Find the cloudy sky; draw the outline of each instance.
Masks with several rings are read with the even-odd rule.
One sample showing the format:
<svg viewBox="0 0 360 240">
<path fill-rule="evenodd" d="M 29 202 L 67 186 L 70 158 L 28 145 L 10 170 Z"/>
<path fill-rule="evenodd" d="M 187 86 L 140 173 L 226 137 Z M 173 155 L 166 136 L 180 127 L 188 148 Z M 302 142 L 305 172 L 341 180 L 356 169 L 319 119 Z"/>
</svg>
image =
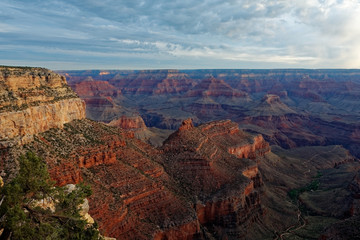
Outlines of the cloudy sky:
<svg viewBox="0 0 360 240">
<path fill-rule="evenodd" d="M 54 69 L 148 69 L 175 68 L 179 69 L 210 68 L 360 68 L 360 0 L 147 0 L 21 0 L 0 0 L 0 65 L 15 65 L 38 66 Z"/>
</svg>

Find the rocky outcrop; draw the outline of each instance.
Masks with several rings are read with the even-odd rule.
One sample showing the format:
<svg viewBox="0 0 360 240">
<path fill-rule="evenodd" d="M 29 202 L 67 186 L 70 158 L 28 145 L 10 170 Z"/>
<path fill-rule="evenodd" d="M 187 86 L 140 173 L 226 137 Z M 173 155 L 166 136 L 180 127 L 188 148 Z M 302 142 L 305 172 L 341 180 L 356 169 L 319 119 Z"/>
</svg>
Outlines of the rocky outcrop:
<svg viewBox="0 0 360 240">
<path fill-rule="evenodd" d="M 119 127 L 123 129 L 146 129 L 146 126 L 143 120 L 140 116 L 122 116 L 119 118 L 114 120 L 107 124 L 110 126 Z"/>
<path fill-rule="evenodd" d="M 213 77 L 209 77 L 211 78 L 204 79 L 188 92 L 185 96 L 188 97 L 199 97 L 203 96 L 218 97 L 247 97 L 248 95 L 247 93 L 236 90 L 222 80 L 219 80 Z"/>
<path fill-rule="evenodd" d="M 40 156 L 47 162 L 51 178 L 59 185 L 65 185 L 71 183 L 78 183 L 83 181 L 91 185 L 93 195 L 89 198 L 90 214 L 98 223 L 102 234 L 120 239 L 153 239 L 161 236 L 166 237 L 182 236 L 190 238 L 194 235 L 200 234 L 200 226 L 195 216 L 195 212 L 190 203 L 178 196 L 182 194 L 177 185 L 164 170 L 160 162 L 162 162 L 160 152 L 148 145 L 134 138 L 134 134 L 120 129 L 85 119 L 70 122 L 61 129 L 54 129 L 35 135 L 34 140 L 16 151 L 20 153 L 30 150 Z"/>
<path fill-rule="evenodd" d="M 94 81 L 86 81 L 75 84 L 73 86 L 74 91 L 81 97 L 86 97 L 103 96 L 107 96 L 116 97 L 121 95 L 121 90 L 119 90 L 115 87 L 110 84 L 106 81 L 96 81 L 92 80 Z"/>
<path fill-rule="evenodd" d="M 165 168 L 174 178 L 180 181 L 187 193 L 193 200 L 196 207 L 197 217 L 200 223 L 218 238 L 235 237 L 241 238 L 248 234 L 246 230 L 254 220 L 263 214 L 260 202 L 260 189 L 262 182 L 256 161 L 250 160 L 243 155 L 239 157 L 229 149 L 249 148 L 248 155 L 259 161 L 265 153 L 270 151 L 269 146 L 260 136 L 253 136 L 240 130 L 236 124 L 228 120 L 213 122 L 194 127 L 190 119 L 184 121 L 180 128 L 165 141 L 162 149 L 166 157 Z"/>
<path fill-rule="evenodd" d="M 259 116 L 263 116 L 261 117 L 268 116 L 283 116 L 287 114 L 296 114 L 296 112 L 281 101 L 279 96 L 278 95 L 270 94 L 266 94 L 261 100 L 261 102 L 256 106 L 250 110 L 248 111 L 248 115 L 253 116 L 251 117 Z"/>
<path fill-rule="evenodd" d="M 273 104 L 277 104 L 281 103 L 280 98 L 279 96 L 272 94 L 268 94 L 264 96 L 262 101 L 263 101 L 270 105 Z"/>
<path fill-rule="evenodd" d="M 94 194 L 89 198 L 89 214 L 98 222 L 102 234 L 120 239 L 204 239 L 204 232 L 212 232 L 213 236 L 246 236 L 247 230 L 264 212 L 260 204 L 262 180 L 256 163 L 260 160 L 261 154 L 254 160 L 239 158 L 228 152 L 226 145 L 235 147 L 240 142 L 243 146 L 247 144 L 268 150 L 267 145 L 253 144 L 258 137 L 242 132 L 235 123 L 228 121 L 214 122 L 195 127 L 189 118 L 182 125 L 179 130 L 168 139 L 162 149 L 157 150 L 136 139 L 127 131 L 87 120 L 78 120 L 64 125 L 63 129 L 53 129 L 37 135 L 34 142 L 27 144 L 26 148 L 43 157 L 48 163 L 51 176 L 60 185 L 84 181 L 91 185 Z"/>
<path fill-rule="evenodd" d="M 0 130 L 0 136 L 1 140 L 0 144 L 4 147 L 8 146 L 14 139 L 16 143 L 23 144 L 32 140 L 33 135 L 50 129 L 51 128 L 62 128 L 64 124 L 76 119 L 81 119 L 85 117 L 85 105 L 83 101 L 79 99 L 65 99 L 49 104 L 37 106 L 32 106 L 20 111 L 4 112 L 0 113 L 0 123 L 2 127 Z"/>
<path fill-rule="evenodd" d="M 228 148 L 229 153 L 233 154 L 240 158 L 246 158 L 255 159 L 258 157 L 264 156 L 266 153 L 270 152 L 270 148 L 268 143 L 263 139 L 262 135 L 257 135 L 259 136 L 254 137 L 252 143 L 242 145 Z"/>
<path fill-rule="evenodd" d="M 151 128 L 147 128 L 144 121 L 141 117 L 137 115 L 127 116 L 124 115 L 119 118 L 113 120 L 109 123 L 107 125 L 120 128 L 130 134 L 133 134 L 134 137 L 150 144 L 154 146 L 161 146 L 163 141 L 167 138 L 168 135 L 170 135 L 169 131 L 165 130 L 155 129 Z"/>
<path fill-rule="evenodd" d="M 192 129 L 194 126 L 194 125 L 191 119 L 187 119 L 185 120 L 184 120 L 179 128 L 179 131 L 183 131 Z"/>
<path fill-rule="evenodd" d="M 16 143 L 23 144 L 32 140 L 33 135 L 54 128 L 62 128 L 64 124 L 76 119 L 81 119 L 85 118 L 85 103 L 76 96 L 66 83 L 65 78 L 48 70 L 39 68 L 0 67 L 0 126 L 0 146 L 4 148 Z"/>
</svg>

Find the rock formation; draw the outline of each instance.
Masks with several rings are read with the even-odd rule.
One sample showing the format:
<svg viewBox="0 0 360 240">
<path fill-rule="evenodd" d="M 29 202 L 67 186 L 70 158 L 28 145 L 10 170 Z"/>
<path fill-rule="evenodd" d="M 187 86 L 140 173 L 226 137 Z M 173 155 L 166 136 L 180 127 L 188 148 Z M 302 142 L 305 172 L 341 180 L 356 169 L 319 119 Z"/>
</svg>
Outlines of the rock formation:
<svg viewBox="0 0 360 240">
<path fill-rule="evenodd" d="M 138 115 L 126 116 L 124 115 L 119 118 L 113 120 L 109 123 L 107 125 L 120 128 L 125 131 L 129 133 L 134 135 L 136 138 L 141 140 L 154 146 L 161 146 L 163 141 L 173 132 L 170 130 L 166 130 L 154 128 L 148 128 L 145 124 L 143 119 Z"/>
<path fill-rule="evenodd" d="M 124 108 L 119 105 L 123 96 L 120 90 L 110 84 L 106 81 L 96 81 L 92 79 L 85 79 L 85 81 L 76 83 L 69 84 L 79 96 L 79 97 L 85 101 L 86 105 L 86 116 L 89 118 L 100 121 L 109 122 L 114 119 L 124 114 Z"/>
<path fill-rule="evenodd" d="M 84 119 L 84 104 L 66 84 L 65 79 L 45 69 L 13 68 L 2 67 L 0 83 L 0 142 L 4 145 L 0 150 L 0 170 L 6 184 L 16 169 L 16 157 L 30 150 L 46 161 L 51 177 L 60 185 L 84 182 L 92 187 L 93 194 L 89 199 L 89 213 L 98 224 L 103 235 L 124 239 L 249 239 L 282 238 L 283 234 L 311 233 L 317 225 L 312 222 L 313 217 L 323 220 L 322 227 L 330 227 L 322 236 L 326 236 L 338 230 L 329 225 L 335 221 L 343 221 L 339 226 L 357 219 L 359 212 L 359 163 L 341 146 L 310 147 L 294 148 L 299 145 L 329 143 L 332 135 L 316 136 L 324 130 L 339 129 L 342 141 L 350 134 L 351 145 L 358 141 L 358 130 L 349 119 L 347 123 L 329 122 L 324 118 L 292 113 L 294 104 L 290 100 L 294 92 L 277 96 L 263 93 L 267 91 L 280 92 L 285 83 L 277 72 L 268 74 L 273 80 L 269 82 L 263 71 L 243 72 L 232 71 L 230 77 L 219 70 L 210 70 L 216 80 L 208 77 L 202 78 L 203 71 L 182 73 L 178 71 L 88 71 L 74 80 L 73 85 L 86 85 L 76 90 L 96 103 L 96 108 L 101 108 L 102 103 L 119 107 L 111 110 L 93 110 L 92 114 L 113 112 L 105 117 L 113 123 L 106 124 Z M 155 148 L 135 138 L 135 129 L 147 128 L 140 117 L 129 118 L 118 112 L 123 95 L 134 96 L 132 104 L 140 104 L 142 116 L 152 117 L 154 121 L 166 121 L 174 127 L 179 126 L 178 130 L 169 136 L 161 147 Z M 195 89 L 198 83 L 217 86 L 204 91 L 198 101 L 198 106 L 205 107 L 211 101 L 216 118 L 228 116 L 242 123 L 242 128 L 251 129 L 252 133 L 241 130 L 236 122 L 229 120 L 221 120 L 198 124 L 209 116 L 206 109 L 199 114 L 190 99 L 181 95 Z M 246 117 L 245 113 L 255 106 L 275 106 L 274 110 L 287 110 L 277 114 Z M 306 216 L 288 193 L 292 190 L 297 190 L 296 198 L 312 215 Z M 265 132 L 265 138 L 281 145 L 280 140 L 287 141 L 290 151 L 275 145 L 271 147 L 259 132 Z M 285 71 L 289 78 L 301 82 L 303 74 Z M 252 91 L 252 100 L 234 95 L 234 92 Z M 88 74 L 94 79 L 87 85 L 80 80 Z M 158 99 L 162 99 L 158 108 L 148 108 Z M 326 90 L 326 86 L 319 84 L 315 89 L 319 92 Z M 190 113 L 195 113 L 194 123 L 187 117 L 192 117 Z M 297 88 L 310 88 L 305 83 Z M 8 144 L 11 140 L 22 144 Z M 124 100 L 126 107 L 133 106 Z M 321 230 L 314 230 L 319 237 Z M 336 210 L 336 215 L 332 215 L 331 210 Z"/>
<path fill-rule="evenodd" d="M 64 124 L 76 119 L 81 119 L 85 118 L 85 105 L 67 85 L 65 78 L 48 70 L 39 68 L 35 69 L 6 67 L 0 67 L 0 141 L 0 147 L 5 148 L 15 143 L 19 143 L 23 144 L 32 140 L 32 135 L 54 128 L 62 128 Z"/>
<path fill-rule="evenodd" d="M 295 114 L 296 112 L 281 101 L 279 96 L 272 94 L 266 94 L 262 99 L 259 105 L 255 107 L 255 108 L 251 110 L 252 116 L 279 116 L 287 114 Z"/>
<path fill-rule="evenodd" d="M 143 120 L 140 116 L 122 116 L 119 118 L 114 120 L 107 124 L 110 126 L 119 127 L 123 129 L 146 129 L 146 126 Z"/>
<path fill-rule="evenodd" d="M 262 182 L 257 166 L 257 161 L 263 156 L 270 151 L 269 145 L 259 136 L 252 136 L 241 131 L 236 124 L 228 120 L 205 124 L 194 128 L 190 119 L 184 121 L 181 127 L 165 141 L 162 149 L 166 157 L 165 168 L 173 177 L 179 181 L 188 195 L 193 199 L 196 209 L 198 219 L 204 228 L 211 232 L 218 238 L 243 237 L 248 233 L 246 229 L 251 227 L 251 222 L 263 214 L 263 210 L 260 204 L 260 189 Z M 256 161 L 249 160 L 249 156 Z"/>
<path fill-rule="evenodd" d="M 74 91 L 80 96 L 86 97 L 103 96 L 108 97 L 106 96 L 111 96 L 115 97 L 119 95 L 121 95 L 121 91 L 107 82 L 108 81 L 97 81 L 91 80 L 93 81 L 86 81 L 75 84 L 73 86 Z"/>
<path fill-rule="evenodd" d="M 236 90 L 222 80 L 219 80 L 213 77 L 211 77 L 203 80 L 192 88 L 185 96 L 188 97 L 199 97 L 203 96 L 218 97 L 247 97 L 248 95 L 247 93 Z"/>
<path fill-rule="evenodd" d="M 90 214 L 98 223 L 101 231 L 104 235 L 115 237 L 119 239 L 151 239 L 158 235 L 165 236 L 191 236 L 199 233 L 199 224 L 196 220 L 194 211 L 189 203 L 176 195 L 179 191 L 173 181 L 158 162 L 162 162 L 160 153 L 148 145 L 138 140 L 131 134 L 120 129 L 87 120 L 78 120 L 64 125 L 64 129 L 53 129 L 35 136 L 35 141 L 29 143 L 23 148 L 16 150 L 22 152 L 30 150 L 43 157 L 48 164 L 51 177 L 60 185 L 84 181 L 92 186 L 93 194 L 89 199 Z M 181 232 L 186 228 L 189 232 Z"/>
<path fill-rule="evenodd" d="M 140 71 L 119 73 L 112 78 L 109 82 L 113 85 L 117 87 L 127 94 L 145 95 L 152 94 L 158 95 L 159 94 L 175 94 L 185 92 L 194 85 L 194 81 L 187 77 L 187 75 L 176 70 L 143 70 L 145 71 Z"/>
<path fill-rule="evenodd" d="M 162 70 L 140 71 L 108 71 L 105 76 L 99 71 L 72 71 L 68 73 L 69 81 L 77 83 L 85 80 L 90 76 L 95 80 L 107 81 L 128 97 L 117 101 L 117 105 L 127 106 L 121 109 L 122 114 L 140 112 L 147 126 L 177 130 L 183 119 L 191 118 L 197 123 L 203 123 L 216 120 L 229 119 L 243 125 L 242 128 L 262 134 L 267 141 L 287 148 L 296 146 L 342 144 L 356 156 L 360 156 L 360 152 L 356 146 L 360 144 L 360 138 L 356 138 L 356 130 L 360 127 L 358 123 L 360 105 L 358 100 L 360 93 L 359 70 L 316 70 L 300 69 L 256 70 L 214 70 Z M 86 116 L 92 119 L 108 122 L 121 116 L 114 114 L 119 108 L 114 107 L 113 103 L 104 100 L 97 103 L 93 100 L 89 106 L 93 105 L 95 110 Z M 340 134 L 342 139 L 336 137 Z"/>
<path fill-rule="evenodd" d="M 261 186 L 261 178 L 257 170 L 255 161 L 244 158 L 240 159 L 231 153 L 230 147 L 245 147 L 253 159 L 270 150 L 265 142 L 258 144 L 262 139 L 257 140 L 239 130 L 236 124 L 229 121 L 217 122 L 195 128 L 190 119 L 184 122 L 182 127 L 170 138 L 162 150 L 158 150 L 134 138 L 134 133 L 128 131 L 77 117 L 74 121 L 57 123 L 56 114 L 67 116 L 68 112 L 54 112 L 55 117 L 47 120 L 50 129 L 45 127 L 31 132 L 33 141 L 28 141 L 26 145 L 19 145 L 8 148 L 7 155 L 1 155 L 6 161 L 1 164 L 6 164 L 20 154 L 30 150 L 40 156 L 47 162 L 51 177 L 60 185 L 72 184 L 84 181 L 92 186 L 94 194 L 89 198 L 90 214 L 98 223 L 103 234 L 121 239 L 180 239 L 205 238 L 203 229 L 208 224 L 215 224 L 222 228 L 227 228 L 228 218 L 235 213 L 234 225 L 250 223 L 254 217 L 262 214 L 262 209 L 259 203 L 259 194 L 256 189 Z M 182 161 L 190 161 L 183 166 L 183 173 L 187 176 L 185 180 L 194 180 L 189 187 L 184 188 L 172 171 L 178 164 L 183 165 Z M 124 127 L 143 127 L 143 121 L 131 121 L 124 118 L 116 122 Z M 51 105 L 56 103 L 43 102 L 29 108 L 43 107 L 51 111 Z M 199 178 L 193 179 L 191 172 L 193 168 L 199 173 Z M 200 158 L 192 164 L 193 160 L 187 157 L 193 155 Z M 186 147 L 178 143 L 188 144 L 190 139 L 196 140 Z M 13 131 L 14 126 L 7 126 L 6 131 Z M 8 166 L 4 166 L 3 170 L 8 174 Z M 238 230 L 241 236 L 247 232 Z M 173 162 L 184 157 L 186 158 L 179 162 Z M 177 157 L 169 159 L 175 152 Z M 266 149 L 258 152 L 258 147 Z M 227 141 L 231 144 L 225 149 Z M 12 114 L 11 110 L 3 113 Z M 246 148 L 247 143 L 253 146 Z M 230 204 L 232 209 L 226 209 Z M 228 161 L 228 166 L 223 166 Z M 26 120 L 26 124 L 32 124 Z M 225 237 L 228 233 L 222 233 Z M 240 142 L 241 146 L 235 145 Z M 203 181 L 207 184 L 202 186 Z M 45 115 L 50 113 L 45 111 Z"/>
</svg>

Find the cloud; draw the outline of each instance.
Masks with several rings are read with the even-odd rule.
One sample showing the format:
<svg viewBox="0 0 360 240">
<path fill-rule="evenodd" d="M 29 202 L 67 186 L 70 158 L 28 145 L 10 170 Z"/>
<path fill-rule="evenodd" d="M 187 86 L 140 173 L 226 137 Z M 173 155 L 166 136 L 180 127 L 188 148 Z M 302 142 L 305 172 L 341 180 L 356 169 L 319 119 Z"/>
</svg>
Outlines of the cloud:
<svg viewBox="0 0 360 240">
<path fill-rule="evenodd" d="M 8 59 L 23 61 L 22 57 L 38 63 L 43 61 L 48 67 L 58 69 L 65 65 L 57 65 L 69 59 L 74 62 L 74 66 L 86 66 L 87 61 L 92 67 L 97 62 L 115 64 L 119 67 L 125 65 L 129 67 L 128 59 L 132 59 L 130 68 L 149 65 L 160 68 L 170 63 L 177 68 L 191 68 L 196 65 L 205 68 L 225 65 L 232 68 L 268 66 L 281 67 L 360 67 L 360 57 L 357 53 L 360 48 L 359 38 L 360 34 L 360 3 L 356 0 L 295 0 L 291 1 L 281 0 L 206 0 L 202 1 L 188 0 L 175 0 L 171 1 L 159 0 L 148 1 L 142 0 L 82 0 L 50 0 L 46 1 L 4 0 L 0 2 L 0 60 L 3 65 Z"/>
</svg>

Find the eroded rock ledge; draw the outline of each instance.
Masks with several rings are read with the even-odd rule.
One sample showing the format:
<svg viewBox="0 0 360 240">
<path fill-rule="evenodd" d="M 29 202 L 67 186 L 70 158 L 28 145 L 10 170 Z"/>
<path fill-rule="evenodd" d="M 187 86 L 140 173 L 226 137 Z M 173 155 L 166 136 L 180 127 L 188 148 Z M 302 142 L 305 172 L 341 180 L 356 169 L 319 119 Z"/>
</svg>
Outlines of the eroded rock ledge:
<svg viewBox="0 0 360 240">
<path fill-rule="evenodd" d="M 205 230 L 213 233 L 220 239 L 225 238 L 230 235 L 239 238 L 243 237 L 247 234 L 247 230 L 255 220 L 265 213 L 260 203 L 262 180 L 258 168 L 258 163 L 263 156 L 270 151 L 268 143 L 264 141 L 261 135 L 252 135 L 241 131 L 236 123 L 227 120 L 212 122 L 195 127 L 190 119 L 186 119 L 182 124 L 178 131 L 173 134 L 164 142 L 163 149 L 166 158 L 165 163 L 165 168 L 167 172 L 180 182 L 184 189 L 193 199 L 198 221 Z"/>
<path fill-rule="evenodd" d="M 0 69 L 0 126 L 0 148 L 5 148 L 17 144 L 23 144 L 32 140 L 34 134 L 46 131 L 52 128 L 62 128 L 64 124 L 76 119 L 81 119 L 85 118 L 85 103 L 80 99 L 76 95 L 67 84 L 65 78 L 49 70 L 41 68 L 13 67 L 2 67 Z"/>
</svg>

